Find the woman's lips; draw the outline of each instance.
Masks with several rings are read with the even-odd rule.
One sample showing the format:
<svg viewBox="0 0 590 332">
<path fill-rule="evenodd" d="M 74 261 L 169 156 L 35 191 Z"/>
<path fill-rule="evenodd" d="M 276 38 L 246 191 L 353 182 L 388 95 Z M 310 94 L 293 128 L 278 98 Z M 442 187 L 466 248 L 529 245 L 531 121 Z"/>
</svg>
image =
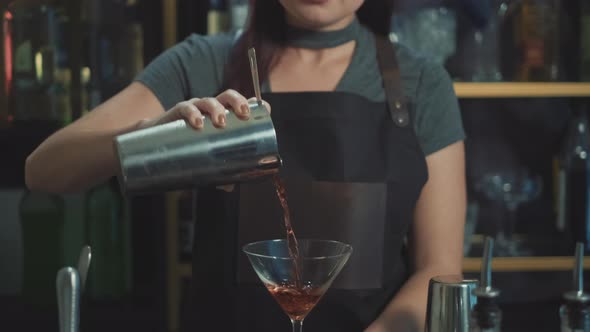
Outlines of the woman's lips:
<svg viewBox="0 0 590 332">
<path fill-rule="evenodd" d="M 302 2 L 306 4 L 319 5 L 325 4 L 326 3 L 330 1 L 331 0 L 299 0 Z"/>
</svg>

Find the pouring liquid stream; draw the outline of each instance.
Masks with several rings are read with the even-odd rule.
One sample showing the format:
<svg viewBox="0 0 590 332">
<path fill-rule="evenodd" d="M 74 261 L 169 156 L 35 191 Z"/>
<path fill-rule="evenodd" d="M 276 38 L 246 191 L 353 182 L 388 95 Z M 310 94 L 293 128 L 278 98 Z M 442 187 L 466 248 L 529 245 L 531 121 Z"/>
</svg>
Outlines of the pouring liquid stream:
<svg viewBox="0 0 590 332">
<path fill-rule="evenodd" d="M 296 236 L 291 223 L 290 212 L 288 204 L 286 189 L 283 180 L 277 175 L 273 175 L 273 181 L 277 195 L 283 210 L 285 227 L 287 235 L 287 240 L 289 251 L 290 256 L 293 260 L 294 264 L 295 280 L 295 285 L 296 289 L 301 289 L 303 286 L 301 280 L 300 270 L 299 265 L 299 248 Z"/>
</svg>

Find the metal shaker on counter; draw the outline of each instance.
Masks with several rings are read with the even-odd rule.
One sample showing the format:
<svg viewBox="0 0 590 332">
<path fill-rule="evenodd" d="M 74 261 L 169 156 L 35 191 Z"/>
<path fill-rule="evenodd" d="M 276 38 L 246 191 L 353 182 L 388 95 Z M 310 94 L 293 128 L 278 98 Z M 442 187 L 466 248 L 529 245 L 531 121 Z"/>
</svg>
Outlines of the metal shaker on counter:
<svg viewBox="0 0 590 332">
<path fill-rule="evenodd" d="M 204 129 L 195 130 L 183 120 L 173 122 L 129 133 L 116 137 L 115 146 L 120 167 L 119 180 L 123 191 L 137 193 L 184 189 L 201 186 L 230 184 L 247 181 L 265 175 L 277 173 L 282 162 L 278 152 L 276 135 L 270 114 L 261 101 L 254 49 L 250 49 L 249 55 L 257 101 L 249 104 L 250 116 L 248 120 L 240 120 L 231 112 L 226 109 L 226 126 L 222 129 L 216 128 L 208 119 L 204 119 Z"/>
<path fill-rule="evenodd" d="M 447 276 L 438 276 L 431 279 L 429 284 L 426 328 L 426 332 L 468 332 L 470 315 L 472 309 L 476 302 L 476 298 L 471 294 L 477 285 L 477 280 L 467 280 L 459 275 L 449 275 Z"/>
</svg>

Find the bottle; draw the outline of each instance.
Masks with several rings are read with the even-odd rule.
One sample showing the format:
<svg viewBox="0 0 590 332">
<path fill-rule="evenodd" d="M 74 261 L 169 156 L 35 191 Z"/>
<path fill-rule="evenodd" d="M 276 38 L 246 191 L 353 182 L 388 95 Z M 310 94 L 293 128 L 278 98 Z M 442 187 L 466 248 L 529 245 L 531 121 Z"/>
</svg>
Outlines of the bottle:
<svg viewBox="0 0 590 332">
<path fill-rule="evenodd" d="M 581 8 L 580 31 L 580 69 L 581 81 L 590 81 L 590 1 L 580 1 Z"/>
<path fill-rule="evenodd" d="M 0 28 L 0 38 L 1 44 L 0 49 L 2 52 L 0 55 L 0 128 L 9 127 L 11 124 L 13 117 L 12 111 L 9 105 L 9 100 L 11 96 L 12 84 L 11 74 L 6 70 L 12 66 L 12 51 L 11 53 L 13 35 L 11 30 L 13 17 L 12 13 L 6 9 L 4 5 L 0 5 L 0 13 L 1 17 Z"/>
<path fill-rule="evenodd" d="M 47 106 L 52 108 L 60 126 L 65 126 L 72 122 L 71 93 L 71 70 L 68 68 L 59 68 L 54 71 L 54 79 L 48 90 L 48 94 L 51 104 Z"/>
<path fill-rule="evenodd" d="M 91 89 L 90 90 L 91 72 L 90 67 L 86 66 L 82 67 L 80 72 L 81 88 L 80 98 L 81 108 L 81 116 L 86 115 L 91 109 L 91 103 L 90 99 Z"/>
<path fill-rule="evenodd" d="M 68 110 L 62 109 L 62 100 L 68 99 L 68 87 L 62 86 L 67 83 L 67 62 L 64 26 L 67 21 L 64 10 L 60 7 L 44 4 L 30 4 L 22 2 L 16 2 L 10 8 L 12 15 L 10 30 L 12 41 L 12 73 L 13 84 L 11 106 L 14 110 L 15 121 L 35 121 L 52 122 L 63 124 Z M 56 73 L 62 75 L 56 78 Z"/>
<path fill-rule="evenodd" d="M 479 286 L 473 290 L 473 294 L 477 299 L 470 316 L 469 332 L 501 332 L 502 313 L 497 303 L 497 299 L 500 294 L 498 290 L 492 287 L 491 272 L 491 265 L 493 253 L 494 240 L 490 237 L 486 237 L 485 241 L 484 252 L 481 268 L 481 276 Z"/>
<path fill-rule="evenodd" d="M 249 10 L 249 0 L 230 0 L 230 30 L 237 30 L 245 28 L 247 22 Z"/>
<path fill-rule="evenodd" d="M 143 30 L 139 17 L 138 0 L 127 0 L 124 10 L 124 16 L 126 21 L 122 24 L 122 29 L 117 49 L 118 55 L 114 62 L 118 65 L 117 74 L 118 78 L 122 83 L 122 88 L 132 82 L 135 77 L 141 72 L 144 66 L 143 55 L 143 41 L 144 37 Z"/>
<path fill-rule="evenodd" d="M 518 46 L 520 55 L 520 61 L 517 68 L 516 80 L 521 81 L 555 81 L 559 79 L 559 26 L 560 4 L 559 0 L 521 0 L 519 11 L 516 16 L 515 29 L 516 42 Z"/>
<path fill-rule="evenodd" d="M 580 242 L 584 244 L 586 252 L 590 250 L 590 216 L 588 212 L 588 203 L 590 198 L 589 185 L 590 178 L 589 174 L 590 168 L 589 158 L 590 148 L 587 115 L 581 107 L 575 110 L 567 130 L 559 158 L 560 162 L 559 168 L 557 201 L 558 205 L 557 218 L 557 228 L 562 231 L 565 236 L 572 239 L 571 243 Z"/>
<path fill-rule="evenodd" d="M 53 113 L 61 126 L 66 126 L 72 122 L 72 106 L 71 102 L 72 78 L 69 55 L 66 38 L 69 21 L 69 19 L 64 8 L 58 7 L 56 17 L 54 37 L 52 37 L 53 48 L 55 51 L 55 56 L 53 74 L 53 78 L 48 91 L 53 107 Z"/>
<path fill-rule="evenodd" d="M 136 76 L 143 68 L 143 29 L 139 20 L 138 0 L 128 0 L 110 3 L 102 1 L 96 6 L 100 9 L 101 15 L 112 15 L 110 19 L 105 21 L 102 17 L 91 18 L 97 21 L 92 33 L 92 48 L 97 50 L 97 54 L 91 54 L 91 75 L 90 90 L 99 89 L 99 103 L 115 95 L 131 83 Z M 91 104 L 95 105 L 97 101 L 94 91 L 91 91 Z"/>
<path fill-rule="evenodd" d="M 495 82 L 504 80 L 500 67 L 500 29 L 509 6 L 506 0 L 494 0 L 490 2 L 492 13 L 486 25 L 475 29 L 467 42 L 467 46 L 470 51 L 473 67 L 470 74 L 469 80 L 477 82 Z"/>
<path fill-rule="evenodd" d="M 226 0 L 210 0 L 210 8 L 208 14 L 207 20 L 208 24 L 207 33 L 208 35 L 212 35 L 220 33 L 228 30 L 228 26 L 229 20 Z"/>
<path fill-rule="evenodd" d="M 26 190 L 19 204 L 19 213 L 23 245 L 23 269 L 22 294 L 23 298 L 28 304 L 46 306 L 55 304 L 55 280 L 57 271 L 62 267 L 63 256 L 62 243 L 62 234 L 65 221 L 65 210 L 63 198 L 59 195 L 33 192 Z"/>
<path fill-rule="evenodd" d="M 85 107 L 89 111 L 101 104 L 107 98 L 103 98 L 103 85 L 106 80 L 101 69 L 105 66 L 102 62 L 103 56 L 101 50 L 102 38 L 102 29 L 101 25 L 102 19 L 102 2 L 95 0 L 84 0 L 81 5 L 82 13 L 80 18 L 88 27 L 86 40 L 87 48 L 85 58 L 85 66 L 82 70 L 81 75 L 81 79 L 86 81 L 85 87 L 83 91 L 82 102 L 83 113 Z"/>
<path fill-rule="evenodd" d="M 575 262 L 573 277 L 573 288 L 574 290 L 567 292 L 563 295 L 564 301 L 559 310 L 559 312 L 561 323 L 561 332 L 590 332 L 590 295 L 584 291 L 583 263 L 584 255 L 584 243 L 576 243 Z"/>
<path fill-rule="evenodd" d="M 93 251 L 92 262 L 88 276 L 88 292 L 91 298 L 98 300 L 114 300 L 119 299 L 127 295 L 131 287 L 131 266 L 130 243 L 130 233 L 128 207 L 125 200 L 118 189 L 117 181 L 110 181 L 95 187 L 88 192 L 85 199 L 85 214 L 87 241 Z"/>
</svg>

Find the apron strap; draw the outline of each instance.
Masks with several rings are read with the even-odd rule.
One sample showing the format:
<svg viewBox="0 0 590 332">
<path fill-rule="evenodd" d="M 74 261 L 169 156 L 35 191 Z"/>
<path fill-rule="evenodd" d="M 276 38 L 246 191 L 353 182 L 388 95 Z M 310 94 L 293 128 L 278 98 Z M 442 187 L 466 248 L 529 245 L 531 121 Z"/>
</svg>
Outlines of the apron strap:
<svg viewBox="0 0 590 332">
<path fill-rule="evenodd" d="M 410 123 L 410 118 L 408 108 L 408 101 L 403 92 L 398 63 L 394 47 L 391 41 L 384 37 L 379 35 L 375 35 L 377 58 L 381 72 L 382 77 L 389 110 L 393 121 L 398 127 L 405 127 Z"/>
</svg>

